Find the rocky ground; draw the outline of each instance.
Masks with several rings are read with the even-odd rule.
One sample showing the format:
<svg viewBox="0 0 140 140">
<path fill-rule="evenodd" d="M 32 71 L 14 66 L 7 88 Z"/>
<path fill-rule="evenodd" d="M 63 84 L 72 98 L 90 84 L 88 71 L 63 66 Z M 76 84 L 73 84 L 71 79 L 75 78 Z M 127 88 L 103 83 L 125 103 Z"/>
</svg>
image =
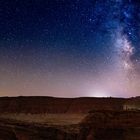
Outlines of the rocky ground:
<svg viewBox="0 0 140 140">
<path fill-rule="evenodd" d="M 26 97 L 10 98 L 4 97 L 6 98 L 0 98 L 0 140 L 140 140 L 140 110 L 123 110 L 123 106 L 129 99 L 102 98 L 100 99 L 98 98 L 82 98 L 68 99 L 60 98 L 42 97 L 38 98 L 34 97 Z M 139 98 L 137 98 L 137 103 L 139 103 Z M 130 98 L 129 101 L 132 100 L 136 100 Z"/>
<path fill-rule="evenodd" d="M 11 120 L 1 119 L 0 122 L 0 140 L 75 140 L 77 137 L 77 131 L 70 130 L 68 127 L 68 126 L 58 126 L 52 125 L 54 126 L 49 125 L 45 125 L 33 123 L 21 122 L 22 121 Z M 71 126 L 71 130 L 72 128 L 74 126 Z M 76 125 L 75 127 L 77 127 Z M 70 131 L 72 132 L 69 132 Z"/>
<path fill-rule="evenodd" d="M 87 140 L 140 140 L 140 111 L 91 111 L 85 118 L 81 123 L 80 138 L 78 139 Z"/>
</svg>

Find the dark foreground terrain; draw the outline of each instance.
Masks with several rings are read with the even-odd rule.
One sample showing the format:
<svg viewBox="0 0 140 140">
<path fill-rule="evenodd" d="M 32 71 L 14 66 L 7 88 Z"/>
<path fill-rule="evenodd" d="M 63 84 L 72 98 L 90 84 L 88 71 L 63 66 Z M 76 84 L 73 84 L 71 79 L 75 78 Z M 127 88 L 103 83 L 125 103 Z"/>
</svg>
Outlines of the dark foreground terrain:
<svg viewBox="0 0 140 140">
<path fill-rule="evenodd" d="M 0 140 L 140 140 L 140 110 L 139 112 L 140 97 L 127 99 L 115 98 L 75 98 L 71 99 L 63 98 L 41 97 L 14 97 L 10 98 L 4 97 L 0 99 Z"/>
</svg>

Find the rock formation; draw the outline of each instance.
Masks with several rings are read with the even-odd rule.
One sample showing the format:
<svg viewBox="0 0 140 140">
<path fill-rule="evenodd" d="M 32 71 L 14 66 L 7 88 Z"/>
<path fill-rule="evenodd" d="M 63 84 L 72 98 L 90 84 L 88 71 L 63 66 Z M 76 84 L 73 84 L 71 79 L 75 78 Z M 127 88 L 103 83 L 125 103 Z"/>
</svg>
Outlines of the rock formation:
<svg viewBox="0 0 140 140">
<path fill-rule="evenodd" d="M 93 111 L 87 116 L 81 124 L 81 129 L 80 133 L 79 140 L 139 140 L 140 138 L 140 112 L 138 111 Z"/>
<path fill-rule="evenodd" d="M 137 110 L 123 110 L 124 105 L 129 102 L 130 104 L 135 102 L 139 103 L 140 98 L 132 98 L 128 99 L 116 98 L 64 98 L 42 97 L 2 97 L 0 100 L 0 140 L 140 140 L 140 111 L 136 109 Z M 58 123 L 52 125 L 47 122 L 43 123 L 37 122 L 28 122 L 24 120 L 11 119 L 10 117 L 4 118 L 1 116 L 6 113 L 7 114 L 14 114 L 18 115 L 23 113 L 24 115 L 29 114 L 32 116 L 34 115 L 51 114 L 56 115 L 63 114 L 68 118 L 70 123 L 64 125 L 61 121 L 57 124 Z M 85 118 L 73 125 L 69 114 L 84 114 Z"/>
<path fill-rule="evenodd" d="M 44 97 L 1 97 L 0 100 L 0 113 L 23 113 L 29 113 L 33 114 L 42 113 L 65 113 L 87 113 L 91 110 L 121 110 L 123 109 L 123 105 L 125 100 L 120 98 L 87 98 L 89 97 L 83 98 L 62 98 Z"/>
</svg>

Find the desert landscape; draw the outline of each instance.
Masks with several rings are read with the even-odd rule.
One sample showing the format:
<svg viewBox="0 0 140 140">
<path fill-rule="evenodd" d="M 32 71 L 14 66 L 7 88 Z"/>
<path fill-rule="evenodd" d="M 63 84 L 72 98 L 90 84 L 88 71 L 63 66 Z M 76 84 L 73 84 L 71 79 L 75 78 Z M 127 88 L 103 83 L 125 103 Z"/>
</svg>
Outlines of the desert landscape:
<svg viewBox="0 0 140 140">
<path fill-rule="evenodd" d="M 0 140 L 140 140 L 140 0 L 0 0 Z"/>
<path fill-rule="evenodd" d="M 92 98 L 88 97 L 76 98 L 65 98 L 43 97 L 0 97 L 0 140 L 139 140 L 140 136 L 140 97 L 126 99 L 122 98 Z"/>
</svg>

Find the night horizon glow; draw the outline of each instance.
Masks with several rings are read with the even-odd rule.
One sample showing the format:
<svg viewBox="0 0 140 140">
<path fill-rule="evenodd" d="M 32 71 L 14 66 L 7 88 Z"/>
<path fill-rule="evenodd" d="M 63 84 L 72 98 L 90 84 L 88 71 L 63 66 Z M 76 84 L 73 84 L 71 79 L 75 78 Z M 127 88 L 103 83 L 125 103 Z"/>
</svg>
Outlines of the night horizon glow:
<svg viewBox="0 0 140 140">
<path fill-rule="evenodd" d="M 17 0 L 13 1 L 7 0 L 1 0 L 0 3 L 0 77 L 0 96 L 44 96 L 67 97 L 132 97 L 140 95 L 140 24 L 140 2 L 136 0 L 107 0 L 105 3 L 104 0 L 33 0 Z"/>
</svg>

